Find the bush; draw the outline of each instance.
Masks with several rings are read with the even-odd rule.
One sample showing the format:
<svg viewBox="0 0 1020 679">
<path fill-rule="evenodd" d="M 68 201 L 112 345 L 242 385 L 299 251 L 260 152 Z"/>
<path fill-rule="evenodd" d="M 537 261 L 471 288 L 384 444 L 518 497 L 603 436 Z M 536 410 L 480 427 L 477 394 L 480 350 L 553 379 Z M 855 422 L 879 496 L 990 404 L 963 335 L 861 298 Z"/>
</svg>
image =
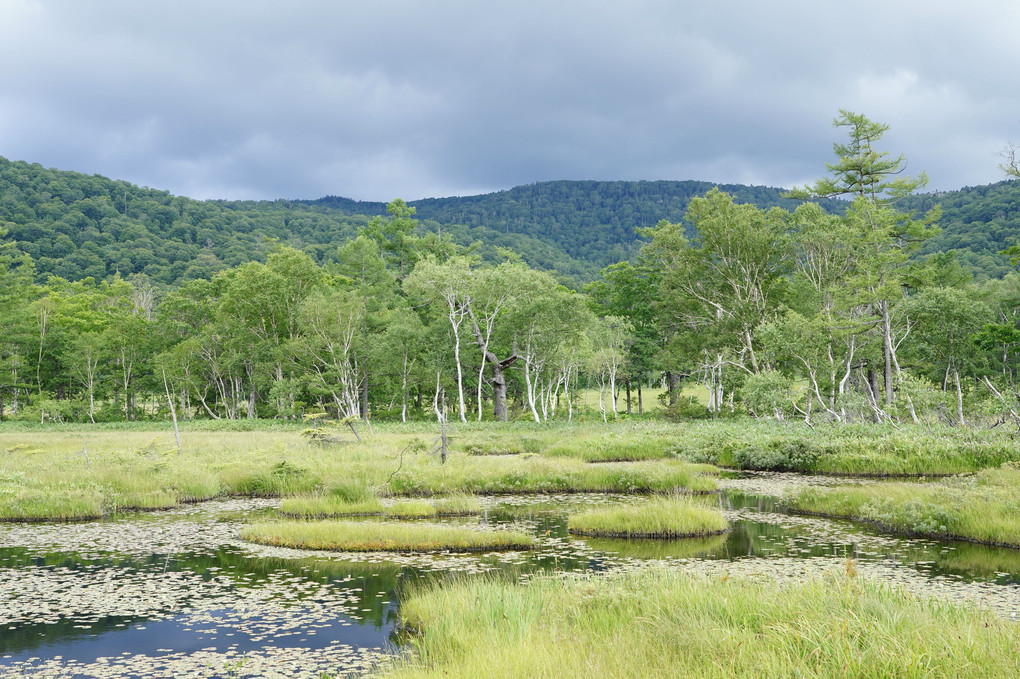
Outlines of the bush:
<svg viewBox="0 0 1020 679">
<path fill-rule="evenodd" d="M 790 400 L 792 383 L 789 378 L 774 370 L 769 370 L 761 373 L 748 376 L 740 389 L 739 394 L 749 413 L 757 417 L 768 417 L 775 416 L 780 417 L 789 411 L 791 404 Z"/>
<path fill-rule="evenodd" d="M 742 469 L 765 471 L 791 471 L 806 472 L 814 469 L 819 457 L 819 451 L 810 443 L 802 439 L 772 439 L 763 447 L 746 447 L 733 450 L 730 457 L 732 465 Z"/>
<path fill-rule="evenodd" d="M 707 407 L 696 401 L 690 401 L 686 399 L 681 399 L 665 409 L 665 417 L 670 420 L 675 421 L 684 421 L 709 419 L 711 414 Z"/>
</svg>

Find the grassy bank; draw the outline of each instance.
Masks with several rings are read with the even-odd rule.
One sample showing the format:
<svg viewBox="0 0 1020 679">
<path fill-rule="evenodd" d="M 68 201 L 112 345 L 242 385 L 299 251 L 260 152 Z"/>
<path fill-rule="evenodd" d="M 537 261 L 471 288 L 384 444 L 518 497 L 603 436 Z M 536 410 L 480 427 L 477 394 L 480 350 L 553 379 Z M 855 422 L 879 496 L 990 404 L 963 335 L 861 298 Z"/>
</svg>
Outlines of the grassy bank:
<svg viewBox="0 0 1020 679">
<path fill-rule="evenodd" d="M 1015 659 L 1020 651 L 1020 626 L 975 611 L 919 600 L 894 590 L 846 576 L 833 576 L 800 584 L 698 578 L 663 569 L 575 579 L 538 578 L 526 585 L 479 578 L 428 587 L 412 594 L 400 607 L 405 626 L 417 632 L 410 637 L 414 651 L 383 675 L 392 678 L 431 677 L 476 677 L 481 667 L 489 677 L 714 677 L 898 677 L 953 678 L 966 676 L 1017 677 Z"/>
<path fill-rule="evenodd" d="M 721 512 L 692 497 L 671 496 L 657 498 L 635 505 L 596 510 L 570 515 L 568 519 L 568 529 L 571 533 L 590 536 L 632 538 L 644 537 L 653 538 L 675 538 L 702 537 L 727 531 L 729 525 Z"/>
<path fill-rule="evenodd" d="M 529 423 L 491 424 L 488 429 L 470 427 L 457 434 L 459 447 L 476 452 L 533 453 L 552 458 L 575 459 L 590 462 L 676 459 L 746 470 L 788 471 L 849 476 L 947 476 L 999 466 L 1004 462 L 1020 460 L 1020 450 L 1006 430 L 969 429 L 946 427 L 932 429 L 905 424 L 897 428 L 884 424 L 817 425 L 813 430 L 799 421 L 779 422 L 743 418 L 673 424 L 654 420 L 628 420 L 605 426 L 589 424 L 550 424 L 538 426 Z"/>
<path fill-rule="evenodd" d="M 929 429 L 906 425 L 896 428 L 887 425 L 865 424 L 818 426 L 811 430 L 800 422 L 783 423 L 741 420 L 737 421 L 701 422 L 684 425 L 674 448 L 681 459 L 747 470 L 790 471 L 808 473 L 853 476 L 890 476 L 919 477 L 944 476 L 973 472 L 1020 459 L 1020 450 L 1007 431 L 954 428 Z"/>
<path fill-rule="evenodd" d="M 943 539 L 956 539 L 1020 548 L 1020 465 L 1008 464 L 1001 468 L 985 470 L 972 477 L 960 477 L 927 484 L 891 483 L 804 489 L 785 498 L 784 502 L 794 511 L 862 521 L 892 532 Z"/>
<path fill-rule="evenodd" d="M 418 552 L 431 551 L 485 551 L 530 549 L 534 544 L 534 538 L 516 531 L 499 531 L 424 524 L 401 524 L 374 522 L 347 522 L 343 521 L 315 522 L 288 521 L 255 524 L 242 529 L 241 539 L 268 545 L 314 550 Z"/>
</svg>

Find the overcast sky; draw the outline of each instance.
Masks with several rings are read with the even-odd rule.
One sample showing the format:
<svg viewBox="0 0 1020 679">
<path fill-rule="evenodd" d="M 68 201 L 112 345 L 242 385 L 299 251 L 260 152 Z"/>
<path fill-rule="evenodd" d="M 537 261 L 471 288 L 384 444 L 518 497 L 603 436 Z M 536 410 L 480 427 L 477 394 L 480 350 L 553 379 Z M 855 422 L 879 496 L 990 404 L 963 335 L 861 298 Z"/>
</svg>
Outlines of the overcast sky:
<svg viewBox="0 0 1020 679">
<path fill-rule="evenodd" d="M 117 178 L 198 198 L 313 198 L 331 194 L 366 200 L 476 194 L 552 179 L 688 179 L 783 186 L 807 183 L 824 174 L 834 141 L 846 139 L 831 123 L 841 107 L 891 125 L 883 147 L 907 158 L 910 175 L 925 169 L 935 190 L 1000 181 L 997 154 L 1009 140 L 1020 141 L 1020 1 L 790 0 L 573 2 L 518 0 L 502 3 L 368 0 L 276 1 L 0 0 L 0 157 Z"/>
</svg>

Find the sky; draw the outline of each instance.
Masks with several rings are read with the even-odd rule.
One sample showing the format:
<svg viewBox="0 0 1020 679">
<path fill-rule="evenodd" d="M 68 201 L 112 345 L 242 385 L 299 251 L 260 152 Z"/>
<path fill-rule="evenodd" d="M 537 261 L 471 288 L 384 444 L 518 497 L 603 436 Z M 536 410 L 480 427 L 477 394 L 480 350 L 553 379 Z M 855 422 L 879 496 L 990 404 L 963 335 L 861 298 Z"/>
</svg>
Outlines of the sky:
<svg viewBox="0 0 1020 679">
<path fill-rule="evenodd" d="M 907 159 L 907 175 L 927 171 L 930 190 L 948 190 L 1003 180 L 998 153 L 1020 135 L 1020 3 L 1015 0 L 855 0 L 588 1 L 292 0 L 287 2 L 254 0 L 0 0 L 0 157 L 101 175 L 196 198 L 252 199 L 346 197 L 365 201 L 471 195 L 547 180 L 695 180 L 788 187 L 812 182 L 825 174 L 834 143 L 847 137 L 831 124 L 842 108 L 890 125 L 880 147 Z"/>
</svg>

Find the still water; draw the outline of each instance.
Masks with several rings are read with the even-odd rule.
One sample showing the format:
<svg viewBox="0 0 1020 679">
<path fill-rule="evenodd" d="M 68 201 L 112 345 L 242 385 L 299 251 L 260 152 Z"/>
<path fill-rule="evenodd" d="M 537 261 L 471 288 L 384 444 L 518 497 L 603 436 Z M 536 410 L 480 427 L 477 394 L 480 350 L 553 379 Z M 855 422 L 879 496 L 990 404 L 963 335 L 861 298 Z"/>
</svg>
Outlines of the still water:
<svg viewBox="0 0 1020 679">
<path fill-rule="evenodd" d="M 698 540 L 621 540 L 573 538 L 566 533 L 566 515 L 573 510 L 641 500 L 620 495 L 512 496 L 488 498 L 483 516 L 443 521 L 527 530 L 539 538 L 541 547 L 529 553 L 405 555 L 319 553 L 251 545 L 236 537 L 244 521 L 275 514 L 273 500 L 230 500 L 205 503 L 167 512 L 131 514 L 108 520 L 79 524 L 0 524 L 0 677 L 131 677 L 322 676 L 362 674 L 399 648 L 397 609 L 401 594 L 415 580 L 500 570 L 524 579 L 540 572 L 573 571 L 597 572 L 665 563 L 699 574 L 797 579 L 852 565 L 857 572 L 921 593 L 986 606 L 1004 617 L 1020 619 L 1020 550 L 885 536 L 846 522 L 787 515 L 771 496 L 789 485 L 815 481 L 786 475 L 742 474 L 725 480 L 718 501 L 734 525 L 729 534 Z"/>
</svg>

